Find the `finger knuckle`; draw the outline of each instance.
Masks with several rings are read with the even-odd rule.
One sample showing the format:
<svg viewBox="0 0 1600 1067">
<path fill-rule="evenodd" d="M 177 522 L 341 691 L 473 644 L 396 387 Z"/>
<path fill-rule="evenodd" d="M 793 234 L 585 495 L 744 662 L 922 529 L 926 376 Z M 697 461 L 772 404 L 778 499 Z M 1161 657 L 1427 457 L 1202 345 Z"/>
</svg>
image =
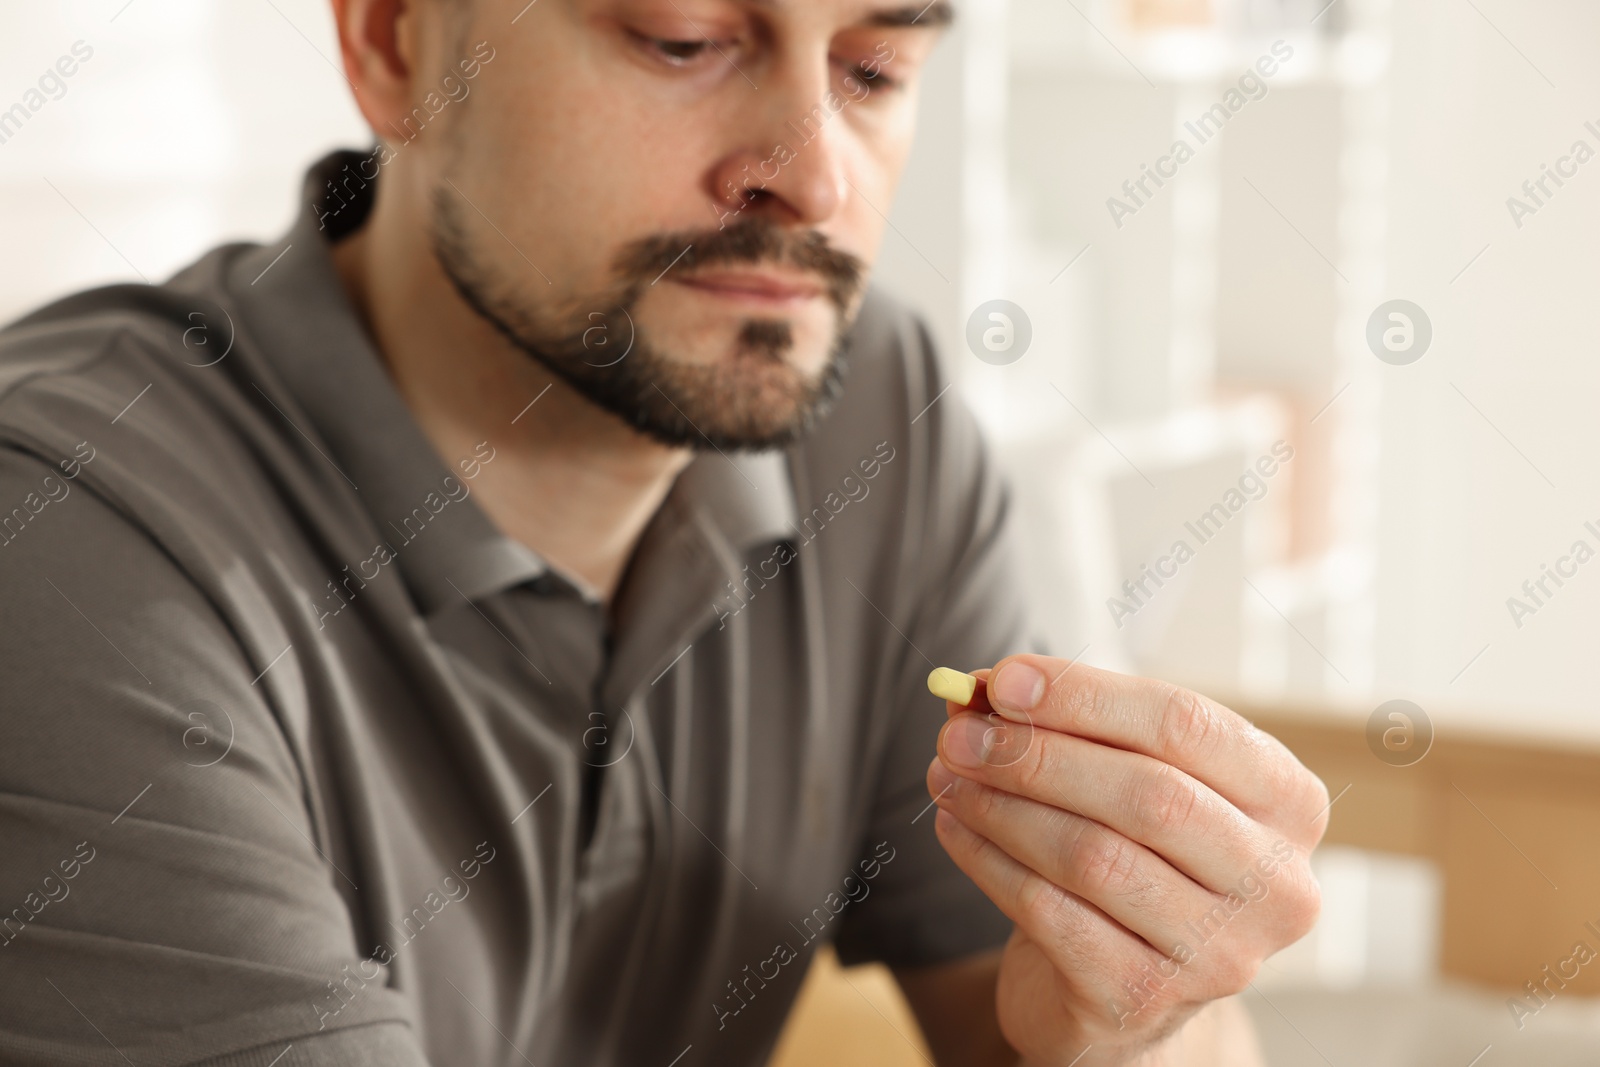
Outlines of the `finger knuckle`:
<svg viewBox="0 0 1600 1067">
<path fill-rule="evenodd" d="M 1284 940 L 1286 944 L 1300 939 L 1311 931 L 1320 915 L 1322 901 L 1320 888 L 1307 863 L 1294 863 L 1282 872 L 1282 889 L 1279 895 L 1279 908 L 1284 930 Z"/>
<path fill-rule="evenodd" d="M 1074 867 L 1085 890 L 1092 896 L 1112 895 L 1118 897 L 1144 898 L 1149 892 L 1148 880 L 1143 870 L 1139 850 L 1131 842 L 1110 837 L 1087 827 L 1078 837 L 1074 849 Z"/>
<path fill-rule="evenodd" d="M 959 784 L 956 793 L 961 794 L 960 801 L 971 814 L 975 822 L 982 824 L 990 823 L 999 815 L 1004 799 L 1000 791 L 975 783 L 965 782 Z"/>
<path fill-rule="evenodd" d="M 1320 840 L 1327 827 L 1331 814 L 1331 797 L 1326 785 L 1320 778 L 1306 770 L 1305 777 L 1310 780 L 1306 783 L 1305 790 L 1309 795 L 1302 807 L 1312 812 L 1308 828 L 1313 833 L 1312 841 Z"/>
<path fill-rule="evenodd" d="M 1051 754 L 1044 738 L 1027 724 L 1007 723 L 1004 728 L 1006 732 L 1002 772 L 1025 790 L 1050 794 L 1053 783 Z"/>
<path fill-rule="evenodd" d="M 1166 837 L 1180 833 L 1189 825 L 1199 800 L 1199 793 L 1195 782 L 1182 772 L 1168 765 L 1162 764 L 1142 780 L 1136 801 L 1135 820 L 1143 837 L 1156 836 Z"/>
<path fill-rule="evenodd" d="M 1060 709 L 1068 723 L 1092 735 L 1106 725 L 1114 713 L 1116 701 L 1115 689 L 1109 677 L 1095 670 L 1077 671 L 1070 682 L 1063 687 L 1060 699 Z"/>
<path fill-rule="evenodd" d="M 1325 783 L 1305 766 L 1282 741 L 1263 731 L 1253 730 L 1250 735 L 1252 760 L 1265 795 L 1275 799 L 1276 806 L 1299 821 L 1313 840 L 1319 839 L 1327 823 L 1331 797 Z"/>
<path fill-rule="evenodd" d="M 1003 863 L 1008 859 L 998 845 L 958 821 L 954 826 L 953 855 L 959 853 L 963 861 L 959 864 L 968 870 L 981 870 L 996 863 Z"/>
<path fill-rule="evenodd" d="M 1164 704 L 1161 719 L 1162 745 L 1168 752 L 1198 754 L 1208 751 L 1218 740 L 1224 726 L 1223 718 L 1209 700 L 1193 691 L 1176 686 L 1169 686 Z"/>
<path fill-rule="evenodd" d="M 1031 872 L 1025 878 L 1018 894 L 1023 926 L 1049 944 L 1070 943 L 1074 937 L 1072 916 L 1070 910 L 1070 899 L 1064 890 L 1049 880 Z"/>
</svg>

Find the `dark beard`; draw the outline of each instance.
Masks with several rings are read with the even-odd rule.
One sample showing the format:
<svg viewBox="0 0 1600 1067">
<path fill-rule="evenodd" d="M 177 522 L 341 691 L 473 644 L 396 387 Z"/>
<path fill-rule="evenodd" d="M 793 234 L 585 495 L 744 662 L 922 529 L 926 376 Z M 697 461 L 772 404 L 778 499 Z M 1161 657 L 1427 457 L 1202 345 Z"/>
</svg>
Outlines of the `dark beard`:
<svg viewBox="0 0 1600 1067">
<path fill-rule="evenodd" d="M 498 277 L 474 255 L 463 220 L 471 209 L 445 184 L 434 193 L 431 237 L 438 262 L 463 300 L 506 339 L 550 370 L 586 399 L 657 441 L 672 447 L 760 450 L 784 447 L 801 438 L 831 410 L 842 392 L 847 367 L 843 342 L 849 308 L 865 278 L 865 265 L 855 256 L 829 248 L 820 233 L 788 233 L 761 216 L 738 221 L 724 229 L 663 234 L 628 243 L 613 260 L 613 281 L 606 291 L 561 309 L 553 318 L 566 326 L 552 329 L 536 319 L 533 302 L 508 277 Z M 808 380 L 784 359 L 793 345 L 792 326 L 785 318 L 749 318 L 742 323 L 732 364 L 689 364 L 663 355 L 636 326 L 633 312 L 644 292 L 666 272 L 714 264 L 784 264 L 819 276 L 836 311 L 837 329 L 826 365 L 815 380 Z"/>
</svg>

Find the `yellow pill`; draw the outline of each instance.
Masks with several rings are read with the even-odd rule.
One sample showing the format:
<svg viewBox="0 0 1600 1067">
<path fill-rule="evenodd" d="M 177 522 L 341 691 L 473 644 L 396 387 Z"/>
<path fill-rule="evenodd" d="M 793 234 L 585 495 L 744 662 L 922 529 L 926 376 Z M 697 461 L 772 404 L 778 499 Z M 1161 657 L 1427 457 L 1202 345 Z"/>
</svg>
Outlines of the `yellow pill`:
<svg viewBox="0 0 1600 1067">
<path fill-rule="evenodd" d="M 932 694 L 965 706 L 970 702 L 974 694 L 978 680 L 976 676 L 945 667 L 937 667 L 929 674 L 927 680 L 928 689 Z"/>
</svg>

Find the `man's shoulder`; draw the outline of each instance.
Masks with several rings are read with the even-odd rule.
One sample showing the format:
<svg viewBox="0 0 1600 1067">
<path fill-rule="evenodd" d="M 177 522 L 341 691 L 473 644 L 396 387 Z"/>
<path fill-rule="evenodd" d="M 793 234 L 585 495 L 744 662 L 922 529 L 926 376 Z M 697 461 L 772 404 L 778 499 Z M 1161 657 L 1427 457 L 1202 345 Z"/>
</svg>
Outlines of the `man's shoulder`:
<svg viewBox="0 0 1600 1067">
<path fill-rule="evenodd" d="M 279 396 L 272 369 L 242 334 L 241 314 L 231 294 L 228 275 L 239 254 L 256 246 L 235 244 L 216 247 L 162 284 L 119 284 L 81 291 L 49 303 L 0 328 L 0 447 L 29 453 L 51 463 L 88 448 L 105 458 L 86 481 L 113 499 L 175 484 L 217 487 L 233 484 L 244 493 L 253 473 L 262 473 L 262 455 L 282 429 L 271 427 L 263 397 Z"/>
<path fill-rule="evenodd" d="M 68 437 L 123 424 L 137 403 L 157 407 L 236 387 L 229 374 L 217 367 L 233 346 L 235 329 L 222 282 L 228 260 L 241 246 L 224 246 L 211 251 L 164 284 L 118 284 L 76 292 L 45 305 L 0 328 L 0 438 L 11 444 L 58 444 Z M 171 429 L 181 435 L 193 420 L 180 419 Z"/>
<path fill-rule="evenodd" d="M 305 555 L 294 508 L 285 506 L 287 487 L 309 507 L 339 512 L 321 481 L 305 473 L 311 462 L 293 446 L 297 416 L 265 356 L 251 344 L 227 280 L 236 252 L 252 246 L 228 245 L 213 250 L 162 285 L 120 285 L 78 292 L 34 311 L 0 330 L 0 446 L 13 468 L 38 482 L 41 471 L 22 462 L 25 457 L 59 470 L 106 510 L 95 531 L 101 551 L 115 553 L 154 541 L 191 583 L 214 583 L 224 569 L 268 565 L 276 558 Z M 35 536 L 41 564 L 55 561 L 60 548 Z"/>
</svg>

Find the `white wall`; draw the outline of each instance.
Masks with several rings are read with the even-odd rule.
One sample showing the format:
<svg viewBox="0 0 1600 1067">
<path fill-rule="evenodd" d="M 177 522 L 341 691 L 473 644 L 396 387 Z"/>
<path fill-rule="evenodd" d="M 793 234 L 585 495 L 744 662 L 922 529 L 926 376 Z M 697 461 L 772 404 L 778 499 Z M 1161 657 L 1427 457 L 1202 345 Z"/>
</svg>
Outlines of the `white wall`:
<svg viewBox="0 0 1600 1067">
<path fill-rule="evenodd" d="M 1382 554 L 1378 675 L 1385 685 L 1495 729 L 1600 735 L 1596 703 L 1595 619 L 1600 612 L 1600 566 L 1588 565 L 1538 613 L 1517 629 L 1504 602 L 1580 536 L 1600 550 L 1600 539 L 1582 529 L 1583 520 L 1600 518 L 1600 473 L 1594 469 L 1600 372 L 1593 313 L 1600 286 L 1600 160 L 1591 163 L 1518 231 L 1505 200 L 1580 137 L 1600 152 L 1600 137 L 1583 129 L 1584 120 L 1600 120 L 1600 73 L 1592 59 L 1600 33 L 1600 9 L 1581 0 L 1553 0 L 1535 5 L 1479 4 L 1494 24 L 1445 0 L 1396 5 L 1389 219 L 1392 286 L 1431 310 L 1436 329 L 1435 351 L 1404 374 L 1390 374 L 1383 407 Z M 1451 680 L 1485 644 L 1488 651 L 1452 684 Z M 1457 281 L 1450 280 L 1487 245 L 1488 251 Z"/>
<path fill-rule="evenodd" d="M 12 5 L 0 17 L 0 108 L 11 106 L 79 40 L 94 53 L 66 82 L 65 95 L 49 101 L 0 147 L 0 208 L 9 254 L 0 260 L 0 316 L 8 317 L 53 295 L 91 284 L 140 279 L 159 280 L 221 240 L 272 237 L 292 219 L 300 175 L 309 161 L 334 144 L 359 145 L 368 139 L 342 78 L 323 57 L 337 56 L 324 0 L 276 0 L 224 5 L 192 0 L 71 0 L 53 5 Z"/>
</svg>

